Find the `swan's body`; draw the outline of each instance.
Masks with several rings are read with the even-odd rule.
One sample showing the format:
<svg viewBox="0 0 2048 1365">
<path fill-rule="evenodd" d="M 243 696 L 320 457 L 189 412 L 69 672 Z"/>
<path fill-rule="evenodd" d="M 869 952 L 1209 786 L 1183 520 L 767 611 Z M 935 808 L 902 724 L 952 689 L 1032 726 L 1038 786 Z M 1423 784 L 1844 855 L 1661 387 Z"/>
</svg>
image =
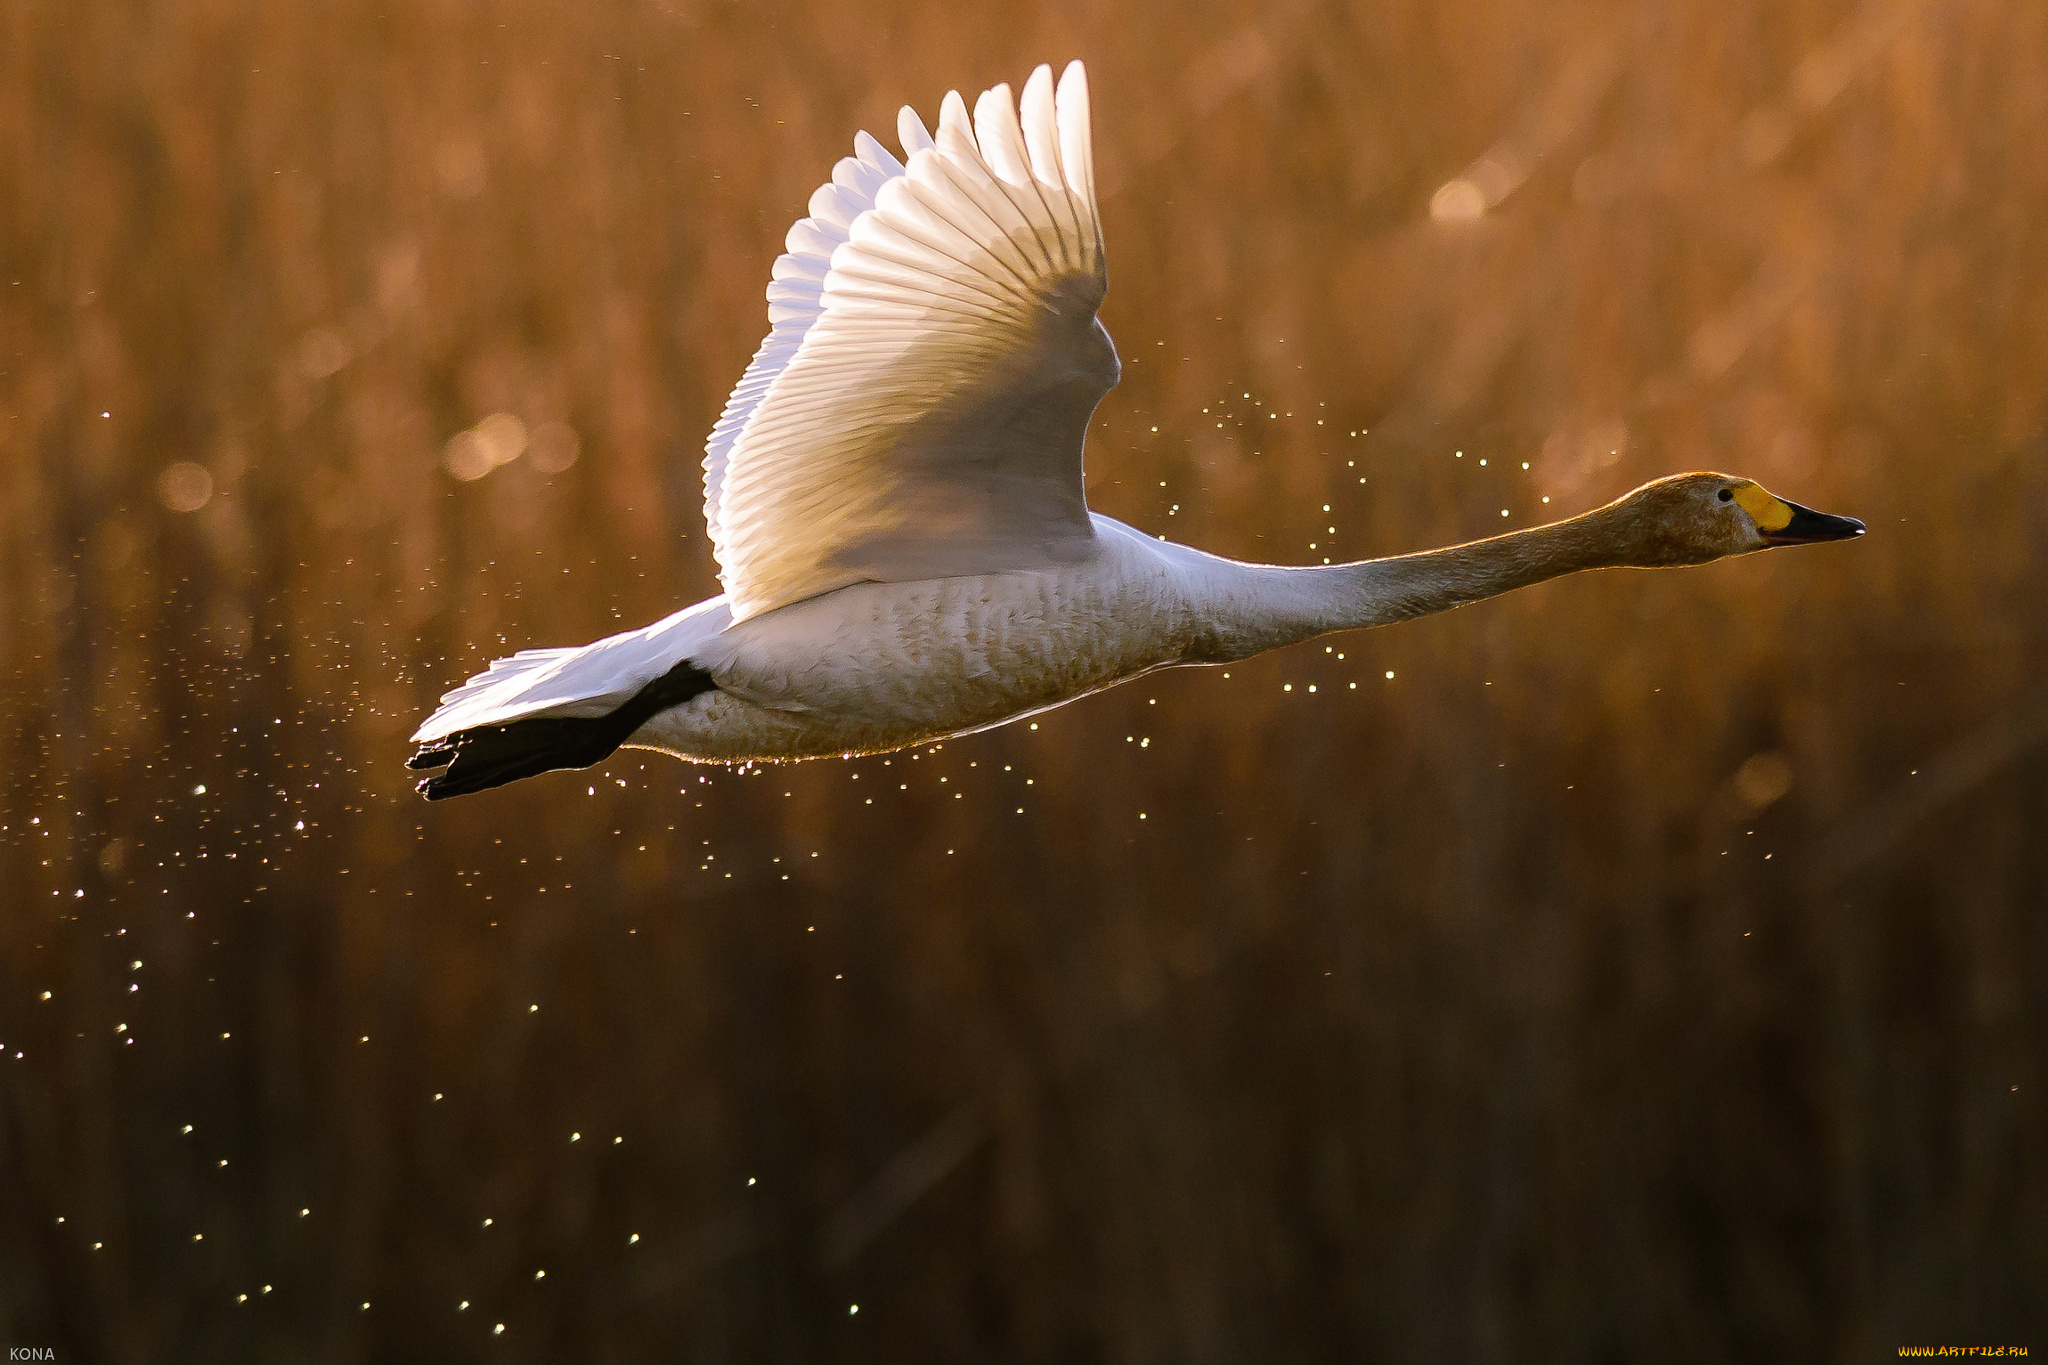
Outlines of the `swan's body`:
<svg viewBox="0 0 2048 1365">
<path fill-rule="evenodd" d="M 1115 351 L 1095 315 L 1106 283 L 1094 194 L 1085 80 L 1075 62 L 1054 94 L 1047 67 L 1027 83 L 1021 125 L 1004 86 L 983 94 L 970 128 L 963 101 L 948 95 L 936 145 L 908 108 L 900 119 L 908 170 L 864 134 L 792 233 L 769 290 L 773 328 L 708 441 L 706 514 L 728 591 L 650 626 L 577 649 L 529 650 L 452 691 L 418 732 L 414 767 L 451 767 L 420 785 L 430 798 L 462 794 L 556 767 L 587 766 L 626 743 L 714 763 L 795 759 L 891 749 L 996 725 L 1169 665 L 1227 662 L 1320 634 L 1411 619 L 1584 568 L 1691 564 L 1770 546 L 1861 534 L 1862 524 L 1784 503 L 1749 481 L 1708 473 L 1661 479 L 1582 517 L 1449 549 L 1345 565 L 1297 568 L 1239 563 L 1156 539 L 1085 508 L 1079 455 L 1087 419 L 1119 374 Z"/>
</svg>

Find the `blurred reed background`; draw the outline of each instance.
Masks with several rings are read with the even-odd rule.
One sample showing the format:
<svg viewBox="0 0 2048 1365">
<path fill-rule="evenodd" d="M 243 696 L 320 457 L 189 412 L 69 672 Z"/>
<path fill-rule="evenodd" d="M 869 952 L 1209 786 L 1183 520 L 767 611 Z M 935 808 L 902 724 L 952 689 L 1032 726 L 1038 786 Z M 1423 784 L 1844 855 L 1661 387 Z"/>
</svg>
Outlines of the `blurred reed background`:
<svg viewBox="0 0 2048 1365">
<path fill-rule="evenodd" d="M 2021 0 L 1601 0 L 956 7 L 932 3 L 25 1 L 0 15 L 0 1340 L 74 1361 L 1866 1360 L 1917 1342 L 2048 1344 L 2048 1112 L 2042 1104 L 2048 884 L 2048 8 Z M 1721 467 L 1872 525 L 1865 541 L 1674 572 L 1570 579 L 1442 618 L 1139 683 L 1018 726 L 912 754 L 733 775 L 642 753 L 430 809 L 410 793 L 404 738 L 440 692 L 512 647 L 587 641 L 717 590 L 699 511 L 701 439 L 766 326 L 761 293 L 783 232 L 858 129 L 1078 54 L 1090 63 L 1123 380 L 1092 428 L 1088 477 L 1098 509 L 1213 551 L 1299 563 L 1423 548 L 1581 510 L 1663 471 Z"/>
</svg>

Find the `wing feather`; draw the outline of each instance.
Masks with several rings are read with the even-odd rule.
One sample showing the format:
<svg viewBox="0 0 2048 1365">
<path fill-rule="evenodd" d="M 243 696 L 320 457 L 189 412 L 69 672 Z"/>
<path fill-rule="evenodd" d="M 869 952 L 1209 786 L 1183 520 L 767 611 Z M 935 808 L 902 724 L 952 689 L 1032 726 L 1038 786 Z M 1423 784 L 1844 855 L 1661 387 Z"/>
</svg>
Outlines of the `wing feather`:
<svg viewBox="0 0 2048 1365">
<path fill-rule="evenodd" d="M 1046 199 L 1054 221 L 1061 253 L 1056 259 L 1059 268 L 1079 270 L 1086 267 L 1078 255 L 1067 255 L 1069 245 L 1078 245 L 1082 229 L 1066 194 L 1060 192 L 1065 184 L 1058 146 L 1057 113 L 1049 67 L 1040 66 L 1027 82 L 1022 104 L 1022 125 L 1034 182 Z"/>
<path fill-rule="evenodd" d="M 1026 80 L 1020 114 L 1006 85 L 983 92 L 972 108 L 954 91 L 942 102 L 936 138 L 907 106 L 897 118 L 902 161 L 863 132 L 791 230 L 768 291 L 771 329 L 706 442 L 706 514 L 735 621 L 859 580 L 894 581 L 1063 563 L 1088 552 L 1093 538 L 1080 482 L 1086 420 L 1120 372 L 1114 349 L 1095 315 L 1107 285 L 1093 172 L 1086 74 L 1076 61 L 1055 84 L 1048 66 Z"/>
<path fill-rule="evenodd" d="M 899 142 L 908 156 L 933 145 L 932 136 L 916 112 L 907 105 L 899 110 L 898 121 Z"/>
<path fill-rule="evenodd" d="M 1021 245 L 1034 254 L 1034 266 L 1046 270 L 1057 270 L 1057 263 L 1047 248 L 1047 238 L 1058 236 L 1053 216 L 1031 173 L 1029 155 L 1008 86 L 1001 84 L 983 95 L 976 105 L 977 139 L 998 180 L 1000 189 L 1032 228 L 1032 235 Z"/>
</svg>

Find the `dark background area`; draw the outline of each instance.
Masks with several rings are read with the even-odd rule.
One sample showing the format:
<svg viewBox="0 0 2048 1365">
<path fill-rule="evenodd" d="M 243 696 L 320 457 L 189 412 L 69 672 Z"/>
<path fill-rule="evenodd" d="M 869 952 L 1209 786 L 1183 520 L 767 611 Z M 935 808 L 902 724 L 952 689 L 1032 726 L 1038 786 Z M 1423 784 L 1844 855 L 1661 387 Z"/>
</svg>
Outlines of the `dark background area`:
<svg viewBox="0 0 2048 1365">
<path fill-rule="evenodd" d="M 0 10 L 0 1337 L 72 1361 L 1859 1361 L 1936 1343 L 2047 1346 L 2048 600 L 2048 7 L 2017 1 L 1698 0 L 998 6 L 385 0 L 29 0 Z M 1078 54 L 1089 62 L 1123 379 L 1090 433 L 1090 497 L 1100 510 L 1213 551 L 1301 564 L 1440 545 L 1585 509 L 1661 472 L 1718 467 L 1871 525 L 1865 540 L 1675 572 L 1581 576 L 1427 621 L 1137 683 L 1023 724 L 908 754 L 733 774 L 641 752 L 431 809 L 411 794 L 404 739 L 438 696 L 499 652 L 594 639 L 717 591 L 699 510 L 701 439 L 766 326 L 761 293 L 783 233 L 858 129 Z"/>
</svg>

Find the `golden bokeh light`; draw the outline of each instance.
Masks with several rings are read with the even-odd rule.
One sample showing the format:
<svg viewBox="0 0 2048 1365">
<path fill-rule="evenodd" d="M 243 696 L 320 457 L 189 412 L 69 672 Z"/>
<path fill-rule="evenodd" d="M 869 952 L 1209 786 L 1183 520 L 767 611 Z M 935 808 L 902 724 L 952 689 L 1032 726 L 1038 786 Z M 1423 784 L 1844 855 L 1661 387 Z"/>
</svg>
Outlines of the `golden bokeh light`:
<svg viewBox="0 0 2048 1365">
<path fill-rule="evenodd" d="M 210 501 L 214 492 L 213 478 L 205 466 L 191 461 L 178 461 L 164 468 L 158 477 L 157 490 L 163 505 L 174 512 L 189 513 L 198 511 Z"/>
</svg>

